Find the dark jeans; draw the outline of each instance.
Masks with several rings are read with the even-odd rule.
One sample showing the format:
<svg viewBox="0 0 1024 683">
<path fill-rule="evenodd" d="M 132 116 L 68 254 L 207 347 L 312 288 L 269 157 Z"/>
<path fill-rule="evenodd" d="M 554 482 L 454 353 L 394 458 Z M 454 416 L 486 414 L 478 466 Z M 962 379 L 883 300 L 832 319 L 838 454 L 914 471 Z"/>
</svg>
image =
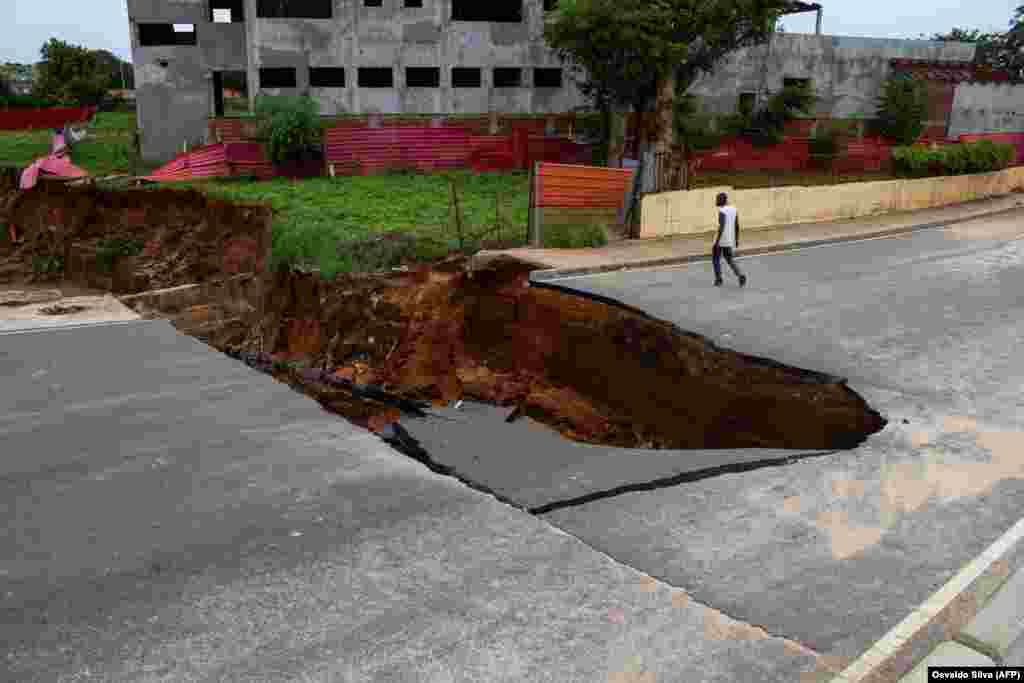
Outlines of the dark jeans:
<svg viewBox="0 0 1024 683">
<path fill-rule="evenodd" d="M 716 245 L 713 248 L 712 259 L 715 275 L 716 282 L 722 281 L 721 266 L 721 258 L 723 255 L 727 263 L 738 278 L 742 277 L 742 273 L 736 264 L 733 259 L 733 249 L 730 247 L 723 247 Z"/>
</svg>

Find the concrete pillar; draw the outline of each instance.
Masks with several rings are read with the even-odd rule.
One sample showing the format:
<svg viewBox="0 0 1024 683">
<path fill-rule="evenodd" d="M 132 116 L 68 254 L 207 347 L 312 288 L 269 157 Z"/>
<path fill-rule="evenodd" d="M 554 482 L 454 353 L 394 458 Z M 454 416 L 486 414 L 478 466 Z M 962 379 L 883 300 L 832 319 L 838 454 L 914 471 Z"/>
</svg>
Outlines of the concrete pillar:
<svg viewBox="0 0 1024 683">
<path fill-rule="evenodd" d="M 250 113 L 255 113 L 256 97 L 259 85 L 256 49 L 257 0 L 245 0 L 244 9 L 244 16 L 246 28 L 247 91 Z"/>
</svg>

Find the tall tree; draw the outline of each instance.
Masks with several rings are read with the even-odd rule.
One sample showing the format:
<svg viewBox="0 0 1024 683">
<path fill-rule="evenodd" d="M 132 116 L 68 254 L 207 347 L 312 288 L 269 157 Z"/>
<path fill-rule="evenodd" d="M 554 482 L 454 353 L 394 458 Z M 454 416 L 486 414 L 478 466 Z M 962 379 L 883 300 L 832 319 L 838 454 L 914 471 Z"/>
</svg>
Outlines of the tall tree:
<svg viewBox="0 0 1024 683">
<path fill-rule="evenodd" d="M 106 82 L 107 89 L 134 89 L 134 70 L 131 64 L 121 59 L 110 51 L 104 50 L 94 50 L 97 63 L 97 68 Z"/>
<path fill-rule="evenodd" d="M 583 88 L 599 106 L 620 106 L 632 109 L 644 124 L 648 123 L 648 114 L 655 113 L 651 126 L 642 126 L 640 133 L 644 148 L 655 142 L 665 151 L 672 147 L 674 136 L 674 101 L 677 92 L 685 92 L 702 74 L 710 72 L 720 60 L 734 50 L 763 43 L 769 39 L 779 18 L 790 4 L 787 0 L 560 0 L 556 9 L 548 14 L 545 35 L 547 42 L 560 56 L 574 67 Z M 644 176 L 644 159 L 641 155 L 640 177 Z"/>
<path fill-rule="evenodd" d="M 40 49 L 42 60 L 39 65 L 39 74 L 34 87 L 37 96 L 55 99 L 65 103 L 95 103 L 106 93 L 109 78 L 99 67 L 97 58 L 94 52 L 82 47 L 52 38 Z"/>
</svg>

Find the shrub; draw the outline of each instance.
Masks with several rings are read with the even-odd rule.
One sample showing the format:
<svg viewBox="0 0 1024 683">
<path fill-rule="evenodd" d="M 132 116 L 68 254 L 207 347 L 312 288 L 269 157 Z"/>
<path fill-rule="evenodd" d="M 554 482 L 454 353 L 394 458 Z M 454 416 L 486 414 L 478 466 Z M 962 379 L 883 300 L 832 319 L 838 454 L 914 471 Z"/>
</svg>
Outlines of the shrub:
<svg viewBox="0 0 1024 683">
<path fill-rule="evenodd" d="M 996 143 L 990 140 L 982 140 L 977 142 L 952 145 L 934 150 L 921 146 L 907 146 L 894 148 L 892 153 L 895 170 L 902 175 L 917 177 L 929 175 L 956 175 L 997 171 L 1008 167 L 1014 159 L 1016 149 L 1011 145 Z"/>
<path fill-rule="evenodd" d="M 920 136 L 924 129 L 924 121 L 927 114 L 927 94 L 924 84 L 905 75 L 898 75 L 891 77 L 885 82 L 879 104 L 877 123 L 878 130 L 882 135 L 905 145 L 911 144 Z"/>
<path fill-rule="evenodd" d="M 304 159 L 320 140 L 321 130 L 318 103 L 310 97 L 289 97 L 285 96 L 271 97 L 262 96 L 257 100 L 256 115 L 262 119 L 259 135 L 266 140 L 268 156 L 275 163 Z"/>
<path fill-rule="evenodd" d="M 597 223 L 591 222 L 589 223 L 545 225 L 542 229 L 543 246 L 547 248 L 583 248 L 604 246 L 608 241 L 607 226 Z"/>
<path fill-rule="evenodd" d="M 677 94 L 674 111 L 673 123 L 675 130 L 676 141 L 686 150 L 690 152 L 701 152 L 715 149 L 720 145 L 724 135 L 720 132 L 713 130 L 713 121 L 712 117 L 700 111 L 699 103 L 695 96 L 683 94 Z"/>
<path fill-rule="evenodd" d="M 102 240 L 98 243 L 96 251 L 96 260 L 97 270 L 104 273 L 111 273 L 118 258 L 124 256 L 136 256 L 142 253 L 144 246 L 144 242 L 140 240 L 110 239 L 112 240 Z"/>
<path fill-rule="evenodd" d="M 798 85 L 787 85 L 770 97 L 764 106 L 753 115 L 748 129 L 744 135 L 753 145 L 763 147 L 783 143 L 785 126 L 787 122 L 796 118 L 801 114 L 807 114 L 811 112 L 816 99 L 808 83 L 802 83 Z"/>
<path fill-rule="evenodd" d="M 809 141 L 809 149 L 811 154 L 824 157 L 834 157 L 841 153 L 841 132 L 839 128 L 834 125 L 828 126 L 820 126 L 811 137 Z"/>
<path fill-rule="evenodd" d="M 30 95 L 13 95 L 4 97 L 0 97 L 0 109 L 7 108 L 15 109 L 22 108 L 45 108 L 61 106 L 59 102 L 50 99 L 38 97 Z"/>
</svg>

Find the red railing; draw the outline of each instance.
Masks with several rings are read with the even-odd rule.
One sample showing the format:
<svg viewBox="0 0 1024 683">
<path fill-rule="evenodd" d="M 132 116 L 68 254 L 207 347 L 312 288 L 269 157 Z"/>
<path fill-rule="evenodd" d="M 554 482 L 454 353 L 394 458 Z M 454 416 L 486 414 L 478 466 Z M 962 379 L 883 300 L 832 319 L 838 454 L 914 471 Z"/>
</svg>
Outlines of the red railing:
<svg viewBox="0 0 1024 683">
<path fill-rule="evenodd" d="M 91 119 L 97 111 L 97 107 L 57 107 L 42 109 L 0 109 L 0 130 L 54 129 L 63 127 L 69 123 L 79 123 Z"/>
<path fill-rule="evenodd" d="M 266 178 L 274 175 L 272 164 L 265 157 L 262 146 L 257 143 L 221 143 L 206 146 L 178 155 L 175 159 L 153 172 L 147 179 L 159 181 L 183 181 L 201 178 L 253 176 Z"/>
</svg>

